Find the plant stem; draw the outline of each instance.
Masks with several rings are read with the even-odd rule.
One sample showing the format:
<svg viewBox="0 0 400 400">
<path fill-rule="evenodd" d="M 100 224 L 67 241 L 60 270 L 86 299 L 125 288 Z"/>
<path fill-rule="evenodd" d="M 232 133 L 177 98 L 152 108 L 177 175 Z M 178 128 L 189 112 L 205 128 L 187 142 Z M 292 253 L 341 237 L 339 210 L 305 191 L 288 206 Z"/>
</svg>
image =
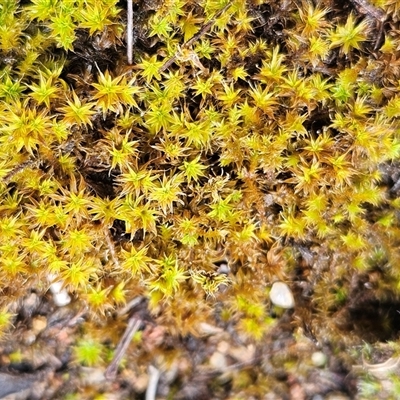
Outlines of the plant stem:
<svg viewBox="0 0 400 400">
<path fill-rule="evenodd" d="M 128 63 L 130 66 L 133 62 L 133 7 L 132 0 L 127 0 L 127 34 L 126 32 L 127 40 L 127 57 Z"/>
<path fill-rule="evenodd" d="M 142 323 L 142 320 L 135 317 L 131 316 L 128 322 L 128 324 L 122 337 L 115 351 L 115 354 L 113 359 L 107 368 L 104 375 L 106 379 L 111 380 L 115 379 L 116 375 L 117 375 L 118 367 L 131 341 L 133 336 L 137 331 Z"/>
<path fill-rule="evenodd" d="M 158 382 L 160 375 L 160 371 L 152 365 L 150 365 L 148 369 L 149 369 L 149 374 L 150 376 L 148 386 L 146 391 L 145 400 L 154 400 L 156 399 L 156 395 Z"/>
</svg>

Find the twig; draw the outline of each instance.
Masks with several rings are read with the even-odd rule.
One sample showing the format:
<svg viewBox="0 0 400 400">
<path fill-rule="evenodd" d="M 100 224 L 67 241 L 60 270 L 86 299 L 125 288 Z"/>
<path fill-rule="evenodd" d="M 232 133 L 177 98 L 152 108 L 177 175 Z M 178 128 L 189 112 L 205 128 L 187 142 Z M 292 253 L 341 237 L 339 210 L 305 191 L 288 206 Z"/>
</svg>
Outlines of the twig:
<svg viewBox="0 0 400 400">
<path fill-rule="evenodd" d="M 8 183 L 11 178 L 18 173 L 23 171 L 23 170 L 32 166 L 33 166 L 38 163 L 37 160 L 30 159 L 27 161 L 23 162 L 19 164 L 6 174 L 2 179 L 5 183 Z"/>
<path fill-rule="evenodd" d="M 130 66 L 133 62 L 133 7 L 132 0 L 127 0 L 127 31 L 126 35 L 127 39 L 127 61 Z"/>
<path fill-rule="evenodd" d="M 160 67 L 158 71 L 159 73 L 163 72 L 169 68 L 177 59 L 179 57 L 179 53 L 184 49 L 190 47 L 194 43 L 202 36 L 209 31 L 215 22 L 215 20 L 227 10 L 231 5 L 229 2 L 224 8 L 217 12 L 215 16 L 207 23 L 201 28 L 199 32 L 194 35 L 191 39 L 184 43 L 176 53 Z"/>
<path fill-rule="evenodd" d="M 117 268 L 119 269 L 117 270 L 121 270 L 121 266 L 118 259 L 115 249 L 115 247 L 110 235 L 108 228 L 106 227 L 104 230 L 105 237 L 110 253 L 112 260 Z"/>
<path fill-rule="evenodd" d="M 149 374 L 150 376 L 149 381 L 146 392 L 145 399 L 146 400 L 154 400 L 156 399 L 156 395 L 158 382 L 160 375 L 160 371 L 152 365 L 150 365 L 148 369 L 149 369 Z"/>
<path fill-rule="evenodd" d="M 373 48 L 374 51 L 378 50 L 380 43 L 382 43 L 384 23 L 387 18 L 387 16 L 384 11 L 370 4 L 369 4 L 367 0 L 349 0 L 357 6 L 359 12 L 367 15 L 376 19 L 377 21 L 378 33 L 376 36 L 375 44 Z"/>
<path fill-rule="evenodd" d="M 114 380 L 117 374 L 119 364 L 124 356 L 133 336 L 138 330 L 142 324 L 142 320 L 132 316 L 129 320 L 125 331 L 115 351 L 115 354 L 113 359 L 107 368 L 104 375 L 106 379 L 110 380 Z"/>
<path fill-rule="evenodd" d="M 351 0 L 351 2 L 359 6 L 361 9 L 359 10 L 361 13 L 369 15 L 382 22 L 386 19 L 386 14 L 381 10 L 369 4 L 367 0 Z"/>
<path fill-rule="evenodd" d="M 353 371 L 356 373 L 361 373 L 365 370 L 375 377 L 382 380 L 387 379 L 392 375 L 399 371 L 400 357 L 391 357 L 382 363 L 376 364 L 370 364 L 364 361 L 364 355 L 362 358 L 362 365 L 357 365 L 353 366 Z"/>
<path fill-rule="evenodd" d="M 144 297 L 142 296 L 137 296 L 126 304 L 126 305 L 117 312 L 118 316 L 122 316 L 126 314 L 132 309 L 141 303 L 144 299 Z"/>
</svg>

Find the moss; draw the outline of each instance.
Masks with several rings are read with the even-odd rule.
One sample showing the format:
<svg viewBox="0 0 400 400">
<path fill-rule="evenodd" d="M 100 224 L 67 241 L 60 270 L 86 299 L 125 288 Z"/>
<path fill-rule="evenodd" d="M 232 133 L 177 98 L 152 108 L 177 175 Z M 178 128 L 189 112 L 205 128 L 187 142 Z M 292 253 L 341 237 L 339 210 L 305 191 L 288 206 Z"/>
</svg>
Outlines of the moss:
<svg viewBox="0 0 400 400">
<path fill-rule="evenodd" d="M 308 3 L 264 1 L 184 1 L 148 2 L 147 8 L 137 12 L 133 66 L 126 65 L 124 41 L 125 12 L 116 0 L 37 0 L 30 2 L 5 2 L 0 9 L 0 26 L 9 33 L 0 35 L 0 243 L 0 280 L 12 298 L 54 275 L 63 282 L 67 289 L 88 305 L 93 318 L 107 315 L 133 296 L 147 295 L 151 312 L 166 322 L 173 333 L 196 333 L 200 323 L 214 318 L 213 306 L 222 304 L 222 319 L 233 321 L 245 337 L 259 340 L 271 326 L 266 290 L 274 278 L 293 279 L 299 261 L 298 248 L 306 247 L 319 255 L 317 268 L 315 308 L 324 309 L 324 293 L 329 293 L 327 312 L 346 303 L 352 275 L 385 265 L 380 288 L 399 293 L 399 207 L 382 167 L 399 160 L 398 39 L 390 21 L 383 31 L 384 38 L 374 43 L 374 24 L 351 5 L 338 14 L 332 1 L 323 1 L 317 8 Z M 392 4 L 380 3 L 389 21 L 396 20 L 398 11 Z M 229 263 L 229 271 L 221 273 L 217 265 L 223 261 Z M 91 343 L 82 342 L 77 348 L 83 351 Z M 3 295 L 1 302 L 4 308 L 10 299 Z M 332 279 L 341 281 L 330 290 Z"/>
</svg>

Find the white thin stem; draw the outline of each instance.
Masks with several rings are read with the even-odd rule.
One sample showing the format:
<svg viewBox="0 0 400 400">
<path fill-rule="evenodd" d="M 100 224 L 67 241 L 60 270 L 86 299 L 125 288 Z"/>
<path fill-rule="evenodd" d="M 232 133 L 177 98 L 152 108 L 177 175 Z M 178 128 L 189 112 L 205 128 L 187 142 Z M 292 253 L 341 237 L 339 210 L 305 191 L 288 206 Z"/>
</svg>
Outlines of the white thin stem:
<svg viewBox="0 0 400 400">
<path fill-rule="evenodd" d="M 132 0 L 127 0 L 127 31 L 126 35 L 127 41 L 127 61 L 130 66 L 133 62 L 133 7 Z"/>
<path fill-rule="evenodd" d="M 145 399 L 146 400 L 155 400 L 156 398 L 157 387 L 160 375 L 160 371 L 155 367 L 151 364 L 148 369 L 149 371 L 149 381 L 146 392 Z"/>
</svg>

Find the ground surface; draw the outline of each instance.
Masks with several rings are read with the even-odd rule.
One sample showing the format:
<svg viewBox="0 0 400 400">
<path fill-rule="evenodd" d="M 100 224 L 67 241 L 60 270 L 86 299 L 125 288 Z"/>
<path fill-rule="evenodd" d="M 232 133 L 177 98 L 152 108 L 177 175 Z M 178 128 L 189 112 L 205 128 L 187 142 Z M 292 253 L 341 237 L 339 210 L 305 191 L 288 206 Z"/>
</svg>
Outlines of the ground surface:
<svg viewBox="0 0 400 400">
<path fill-rule="evenodd" d="M 298 400 L 395 399 L 400 397 L 400 341 L 400 301 L 397 277 L 390 272 L 389 256 L 374 261 L 370 267 L 356 269 L 340 246 L 311 233 L 305 238 L 277 236 L 276 242 L 284 249 L 290 248 L 292 256 L 283 261 L 281 253 L 275 254 L 270 242 L 259 252 L 278 273 L 269 272 L 267 287 L 273 277 L 283 279 L 288 283 L 295 299 L 295 308 L 286 310 L 274 307 L 266 294 L 261 300 L 262 318 L 257 319 L 258 309 L 247 311 L 247 321 L 253 319 L 256 326 L 261 320 L 270 326 L 257 340 L 244 333 L 241 313 L 230 318 L 225 301 L 228 296 L 236 296 L 223 283 L 213 295 L 194 295 L 201 313 L 203 299 L 210 317 L 197 325 L 192 333 L 188 327 L 170 324 L 162 309 L 148 304 L 149 299 L 139 290 L 130 307 L 107 308 L 95 315 L 86 302 L 71 289 L 72 302 L 62 307 L 55 304 L 53 294 L 37 282 L 21 296 L 13 295 L 7 311 L 13 314 L 12 325 L 0 342 L 0 399 L 98 399 L 255 400 Z M 356 65 L 361 76 L 363 56 L 366 68 L 371 60 L 392 65 L 398 59 L 387 60 L 388 55 L 378 51 L 387 36 L 398 40 L 397 2 L 389 2 L 387 15 L 365 1 L 344 2 L 326 1 L 332 19 L 345 22 L 348 15 L 356 15 L 359 20 L 368 19 L 369 26 L 364 51 L 356 47 L 348 55 L 335 47 L 331 59 L 308 68 L 334 81 L 339 73 Z M 83 31 L 79 31 L 73 52 L 69 50 L 63 78 L 84 97 L 91 89 L 83 72 L 111 69 L 123 59 L 124 41 L 99 51 L 95 42 Z M 109 158 L 102 169 L 101 155 L 93 144 L 104 140 L 102 130 L 111 129 L 115 115 L 111 112 L 107 119 L 96 116 L 96 135 L 89 129 L 81 143 L 83 150 L 72 142 L 79 169 L 92 195 L 102 199 L 111 194 L 117 185 L 115 177 L 123 173 L 114 167 L 112 179 Z M 288 16 L 298 14 L 295 2 L 248 2 L 254 21 L 254 36 L 283 48 L 292 36 L 286 32 L 294 27 Z M 390 255 L 390 244 L 398 244 L 397 229 L 386 242 L 374 231 L 376 214 L 390 209 L 399 194 L 400 167 L 394 160 L 381 163 L 379 186 L 388 201 L 379 207 L 366 206 L 360 212 L 369 225 L 362 234 L 375 246 L 382 245 Z M 260 166 L 254 174 L 262 175 L 266 189 L 260 188 L 266 211 L 260 213 L 276 222 L 290 200 L 281 199 L 299 192 L 294 189 L 295 169 L 284 168 L 272 178 Z M 232 281 L 240 282 L 239 270 L 247 271 L 253 280 L 246 290 L 251 302 L 252 285 L 265 278 L 247 258 L 247 248 L 236 260 L 229 260 L 229 252 L 214 264 L 216 272 L 227 262 Z M 320 135 L 320 128 L 328 128 L 335 105 L 333 100 L 331 106 L 311 109 L 304 124 L 307 131 Z M 137 329 L 115 374 L 106 374 L 129 321 L 137 321 Z M 106 246 L 106 253 L 144 240 L 142 236 L 130 238 L 122 222 L 115 220 L 109 235 L 115 244 Z M 135 50 L 137 59 L 148 50 L 165 57 L 161 39 L 156 46 L 146 36 L 146 28 L 135 26 Z M 373 79 L 388 98 L 397 97 L 399 72 L 394 66 L 391 78 L 374 78 L 370 69 L 365 80 L 371 87 Z M 156 1 L 135 2 L 136 23 L 144 25 L 160 6 Z M 159 142 L 151 142 L 142 125 L 136 134 L 145 142 L 146 148 L 161 146 Z M 207 153 L 206 162 L 213 166 L 226 149 L 222 147 L 214 154 Z M 235 165 L 218 166 L 211 172 L 217 176 L 226 170 L 235 177 Z M 373 120 L 386 106 L 387 98 L 374 102 Z M 259 65 L 244 57 L 251 74 L 255 77 Z M 43 174 L 56 171 L 44 161 L 40 167 Z M 347 135 L 338 130 L 332 134 L 338 142 Z M 210 71 L 219 61 L 205 60 Z M 337 229 L 345 229 L 354 221 L 350 218 Z M 153 160 L 147 155 L 140 160 L 144 166 Z M 282 110 L 291 96 L 284 94 L 281 106 Z M 13 291 L 10 285 L 4 289 L 4 296 Z M 159 168 L 171 169 L 166 160 Z M 394 219 L 399 217 L 398 208 L 393 211 Z M 346 104 L 341 104 L 343 113 L 347 113 Z M 192 315 L 185 315 L 182 320 L 189 321 Z M 179 297 L 171 307 L 180 305 Z M 174 220 L 168 215 L 162 222 Z M 125 23 L 125 9 L 120 16 Z M 193 306 L 188 313 L 197 314 Z M 352 142 L 347 150 L 354 151 Z M 310 193 L 300 191 L 305 198 Z M 199 66 L 195 63 L 185 70 Z M 151 156 L 157 160 L 155 149 Z M 301 114 L 308 107 L 301 106 Z M 388 73 L 382 66 L 381 74 Z M 291 144 L 296 149 L 295 138 Z"/>
<path fill-rule="evenodd" d="M 17 317 L 14 328 L 1 346 L 2 364 L 0 395 L 8 399 L 144 399 L 153 398 L 150 392 L 157 386 L 157 398 L 162 399 L 320 399 L 342 400 L 368 398 L 368 393 L 372 393 L 375 398 L 395 398 L 399 359 L 396 354 L 398 344 L 376 342 L 370 345 L 346 328 L 334 344 L 324 339 L 324 332 L 308 332 L 312 323 L 307 320 L 307 310 L 286 311 L 279 317 L 275 326 L 260 343 L 243 342 L 230 324 L 203 325 L 199 336 L 172 337 L 166 333 L 166 328 L 149 319 L 139 328 L 144 330 L 140 341 L 132 341 L 118 375 L 108 380 L 103 376 L 106 372 L 107 362 L 99 366 L 86 367 L 79 364 L 73 349 L 82 339 L 82 324 L 85 319 L 85 310 L 79 302 L 61 308 L 54 305 L 51 296 L 40 297 L 33 291 L 28 297 L 19 300 L 15 307 Z M 124 323 L 110 320 L 106 323 L 115 323 L 115 335 L 122 336 Z M 145 302 L 136 306 L 136 312 L 146 321 Z M 347 322 L 357 326 L 357 318 L 344 318 Z M 297 319 L 302 319 L 302 328 L 295 328 Z M 150 383 L 158 369 L 159 379 Z M 363 323 L 374 325 L 368 318 Z M 329 327 L 325 335 L 329 338 Z M 15 391 L 19 393 L 6 395 Z"/>
</svg>

